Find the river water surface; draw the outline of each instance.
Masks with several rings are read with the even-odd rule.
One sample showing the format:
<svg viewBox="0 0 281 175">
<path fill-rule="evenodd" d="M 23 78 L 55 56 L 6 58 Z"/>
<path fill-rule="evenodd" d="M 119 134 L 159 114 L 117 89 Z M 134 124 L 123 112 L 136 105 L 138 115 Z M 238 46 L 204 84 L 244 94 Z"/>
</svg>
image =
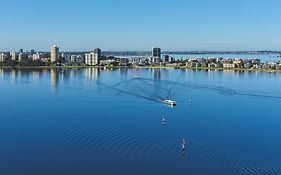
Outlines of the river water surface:
<svg viewBox="0 0 281 175">
<path fill-rule="evenodd" d="M 153 174 L 181 175 L 216 174 L 281 174 L 281 116 L 280 112 L 281 102 L 281 73 L 222 71 L 207 71 L 164 69 L 125 69 L 103 70 L 89 68 L 87 69 L 42 69 L 34 70 L 24 69 L 20 70 L 0 69 L 0 174 L 7 175 L 52 175 L 57 174 L 80 175 Z M 173 108 L 160 103 L 161 99 L 167 98 L 177 101 L 177 106 Z M 182 139 L 186 140 L 186 150 L 182 150 Z"/>
</svg>

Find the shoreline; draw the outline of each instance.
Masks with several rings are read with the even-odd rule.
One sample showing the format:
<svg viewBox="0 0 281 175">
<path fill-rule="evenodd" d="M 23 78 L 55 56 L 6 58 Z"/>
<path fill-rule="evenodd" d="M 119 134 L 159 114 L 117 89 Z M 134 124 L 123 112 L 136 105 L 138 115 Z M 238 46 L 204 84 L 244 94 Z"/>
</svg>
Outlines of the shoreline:
<svg viewBox="0 0 281 175">
<path fill-rule="evenodd" d="M 118 69 L 122 68 L 133 69 L 180 69 L 185 70 L 183 69 L 192 70 L 200 70 L 219 71 L 232 71 L 251 72 L 258 72 L 277 73 L 281 73 L 281 70 L 271 69 L 257 69 L 237 68 L 220 68 L 200 67 L 196 67 L 176 66 L 113 66 L 115 67 L 107 68 L 108 69 Z M 76 69 L 95 68 L 101 69 L 105 68 L 101 66 L 40 66 L 28 67 L 14 66 L 16 67 L 8 66 L 2 66 L 0 69 Z"/>
</svg>

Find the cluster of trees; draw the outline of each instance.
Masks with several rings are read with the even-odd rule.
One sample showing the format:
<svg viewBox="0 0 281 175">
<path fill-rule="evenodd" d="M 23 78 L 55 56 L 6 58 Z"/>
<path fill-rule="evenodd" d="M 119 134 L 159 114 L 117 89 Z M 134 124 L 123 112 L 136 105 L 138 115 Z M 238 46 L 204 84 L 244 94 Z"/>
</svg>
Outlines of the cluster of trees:
<svg viewBox="0 0 281 175">
<path fill-rule="evenodd" d="M 15 66 L 24 67 L 29 67 L 46 66 L 51 66 L 54 64 L 50 62 L 52 61 L 44 62 L 41 60 L 33 60 L 26 58 L 24 58 L 20 61 L 19 62 L 15 60 L 10 59 L 12 58 L 8 58 L 6 59 L 2 62 L 0 62 L 0 66 L 6 66 L 17 67 Z"/>
</svg>

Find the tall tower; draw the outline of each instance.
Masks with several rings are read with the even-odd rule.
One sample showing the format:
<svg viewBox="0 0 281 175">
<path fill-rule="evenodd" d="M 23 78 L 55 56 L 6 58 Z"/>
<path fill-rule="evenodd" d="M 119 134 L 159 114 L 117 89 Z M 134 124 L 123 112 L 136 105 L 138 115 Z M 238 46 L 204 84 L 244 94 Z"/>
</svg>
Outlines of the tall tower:
<svg viewBox="0 0 281 175">
<path fill-rule="evenodd" d="M 51 48 L 51 61 L 54 62 L 59 58 L 59 47 L 55 45 L 52 47 Z"/>
<path fill-rule="evenodd" d="M 159 63 L 161 59 L 161 48 L 158 48 L 156 47 L 152 49 L 152 55 L 151 60 L 152 58 L 151 62 L 155 63 Z"/>
<path fill-rule="evenodd" d="M 17 59 L 17 55 L 15 51 L 11 51 L 10 54 L 12 60 L 16 60 Z"/>
<path fill-rule="evenodd" d="M 152 53 L 152 57 L 156 57 L 161 58 L 161 49 L 159 48 L 153 48 Z"/>
<path fill-rule="evenodd" d="M 96 65 L 100 63 L 101 55 L 101 49 L 97 48 L 95 49 L 94 50 L 94 64 L 96 64 Z"/>
</svg>

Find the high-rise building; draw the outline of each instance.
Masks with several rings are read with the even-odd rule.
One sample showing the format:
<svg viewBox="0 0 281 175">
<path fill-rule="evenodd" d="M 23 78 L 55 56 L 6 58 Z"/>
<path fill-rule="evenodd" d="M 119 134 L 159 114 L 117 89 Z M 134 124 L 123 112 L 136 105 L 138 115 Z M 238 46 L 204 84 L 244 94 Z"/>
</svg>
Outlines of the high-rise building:
<svg viewBox="0 0 281 175">
<path fill-rule="evenodd" d="M 152 53 L 152 57 L 157 57 L 161 58 L 161 49 L 159 48 L 153 48 Z"/>
<path fill-rule="evenodd" d="M 52 47 L 51 48 L 51 61 L 54 62 L 59 58 L 59 47 L 55 45 Z"/>
<path fill-rule="evenodd" d="M 19 53 L 23 53 L 23 49 L 19 49 Z"/>
<path fill-rule="evenodd" d="M 2 62 L 7 58 L 7 54 L 6 56 L 5 54 L 0 52 L 0 62 Z"/>
<path fill-rule="evenodd" d="M 158 48 L 156 47 L 152 49 L 152 53 L 151 62 L 155 63 L 159 63 L 161 59 L 161 48 Z"/>
<path fill-rule="evenodd" d="M 95 50 L 94 48 L 94 53 L 97 54 L 97 57 L 99 61 L 101 58 L 101 49 L 97 48 Z"/>
<path fill-rule="evenodd" d="M 100 63 L 101 55 L 101 49 L 97 48 L 93 50 L 95 51 L 88 54 L 85 54 L 85 64 L 88 65 L 92 66 L 94 65 L 98 65 Z"/>
<path fill-rule="evenodd" d="M 32 55 L 35 54 L 35 50 L 33 49 L 31 50 L 30 51 L 31 56 Z"/>
<path fill-rule="evenodd" d="M 17 60 L 16 56 L 17 58 L 17 56 L 15 51 L 11 51 L 10 54 L 12 60 Z"/>
<path fill-rule="evenodd" d="M 21 51 L 18 55 L 18 61 L 22 61 L 23 57 L 24 57 L 24 53 L 22 52 Z"/>
<path fill-rule="evenodd" d="M 63 57 L 65 62 L 67 63 L 71 62 L 71 55 L 70 54 L 66 52 L 62 52 L 61 55 L 61 57 Z"/>
</svg>

